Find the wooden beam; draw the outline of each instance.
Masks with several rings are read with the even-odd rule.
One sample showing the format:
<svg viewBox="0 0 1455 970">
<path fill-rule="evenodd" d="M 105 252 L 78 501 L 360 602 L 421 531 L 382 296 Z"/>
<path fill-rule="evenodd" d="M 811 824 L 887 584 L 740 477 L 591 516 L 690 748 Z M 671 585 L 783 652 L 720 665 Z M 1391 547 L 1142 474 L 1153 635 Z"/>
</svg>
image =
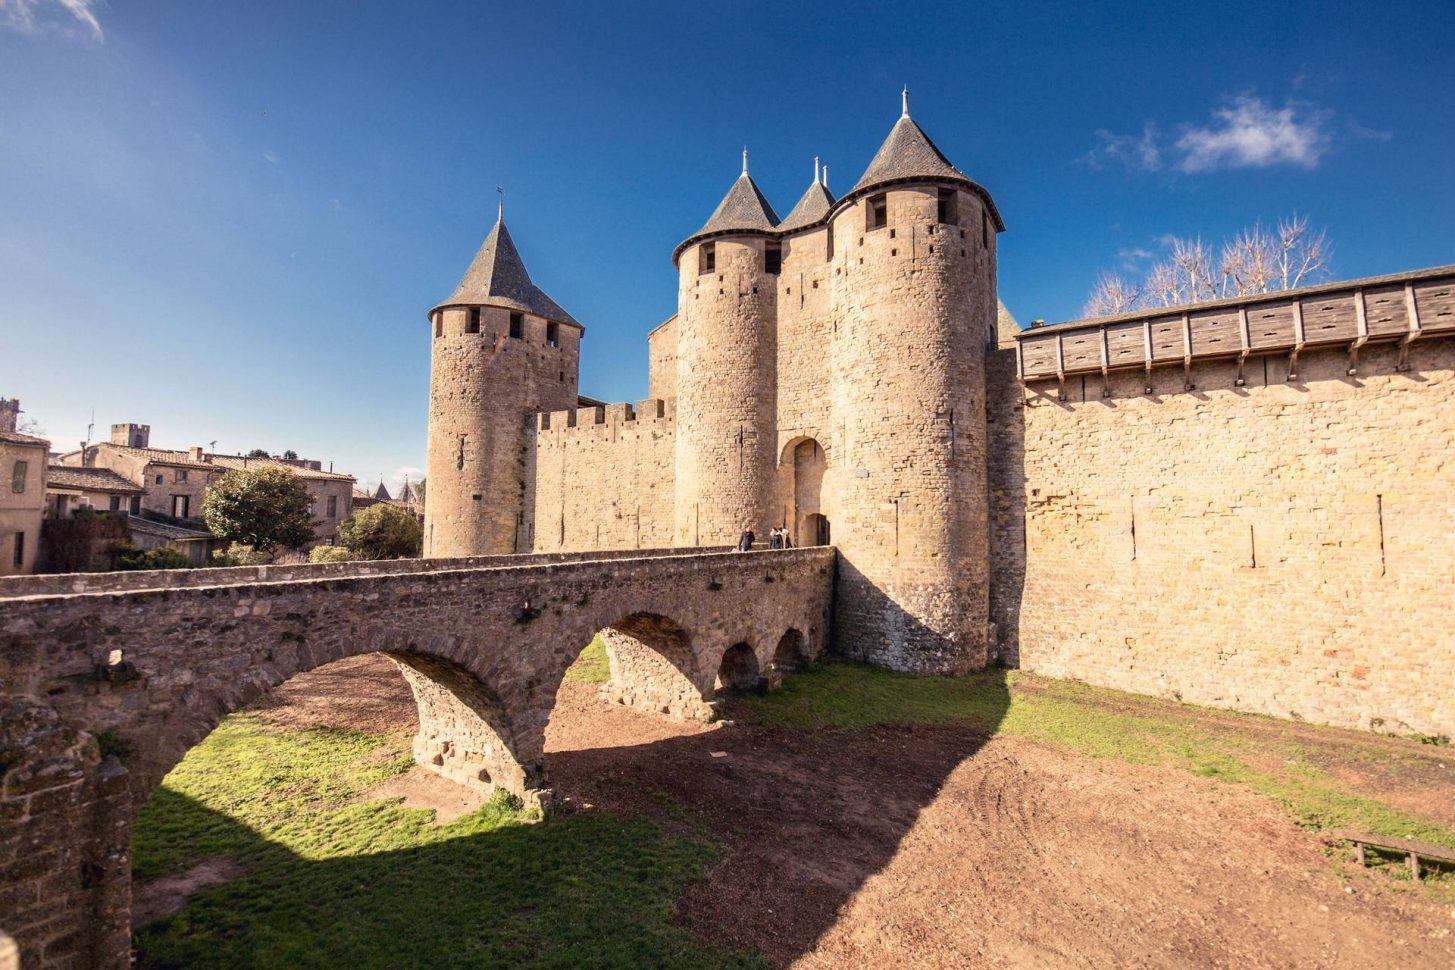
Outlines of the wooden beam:
<svg viewBox="0 0 1455 970">
<path fill-rule="evenodd" d="M 1405 299 L 1408 324 L 1408 332 L 1401 338 L 1399 346 L 1399 357 L 1396 366 L 1397 371 L 1403 372 L 1408 370 L 1408 355 L 1410 344 L 1422 335 L 1422 330 L 1417 303 L 1412 283 L 1405 283 Z"/>
<path fill-rule="evenodd" d="M 1363 290 L 1357 288 L 1354 293 L 1354 300 L 1356 315 L 1357 334 L 1356 339 L 1349 348 L 1349 359 L 1347 373 L 1349 377 L 1357 374 L 1358 352 L 1368 341 L 1368 332 L 1367 313 Z"/>
<path fill-rule="evenodd" d="M 1287 382 L 1297 380 L 1297 365 L 1298 357 L 1305 345 L 1305 336 L 1300 298 L 1293 298 L 1292 304 L 1295 344 L 1290 354 L 1289 363 L 1289 372 L 1286 377 Z"/>
<path fill-rule="evenodd" d="M 1143 320 L 1144 356 L 1145 392 L 1150 395 L 1153 391 L 1152 373 L 1153 363 L 1153 346 L 1151 332 L 1151 321 L 1150 317 Z"/>
<path fill-rule="evenodd" d="M 1107 332 L 1105 325 L 1100 326 L 1101 374 L 1103 379 L 1102 398 L 1111 397 L 1111 391 L 1109 383 L 1109 352 Z"/>
<path fill-rule="evenodd" d="M 1237 374 L 1234 386 L 1243 387 L 1246 383 L 1244 375 L 1245 362 L 1251 350 L 1250 331 L 1246 306 L 1239 308 L 1239 323 L 1240 351 L 1237 364 Z"/>
<path fill-rule="evenodd" d="M 1184 374 L 1184 390 L 1192 390 L 1194 386 L 1191 381 L 1192 343 L 1190 321 L 1190 316 L 1184 312 L 1181 317 L 1184 341 L 1184 354 L 1183 358 Z"/>
</svg>

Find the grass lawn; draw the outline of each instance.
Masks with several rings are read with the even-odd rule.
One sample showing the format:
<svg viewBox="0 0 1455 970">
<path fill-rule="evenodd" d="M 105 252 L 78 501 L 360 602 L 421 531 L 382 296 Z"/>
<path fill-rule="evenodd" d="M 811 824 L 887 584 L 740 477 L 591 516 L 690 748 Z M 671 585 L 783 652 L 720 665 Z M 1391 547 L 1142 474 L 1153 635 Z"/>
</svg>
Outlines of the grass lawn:
<svg viewBox="0 0 1455 970">
<path fill-rule="evenodd" d="M 597 683 L 606 683 L 610 678 L 609 663 L 603 641 L 598 634 L 582 652 L 572 666 L 568 668 L 565 676 L 566 680 Z"/>
</svg>

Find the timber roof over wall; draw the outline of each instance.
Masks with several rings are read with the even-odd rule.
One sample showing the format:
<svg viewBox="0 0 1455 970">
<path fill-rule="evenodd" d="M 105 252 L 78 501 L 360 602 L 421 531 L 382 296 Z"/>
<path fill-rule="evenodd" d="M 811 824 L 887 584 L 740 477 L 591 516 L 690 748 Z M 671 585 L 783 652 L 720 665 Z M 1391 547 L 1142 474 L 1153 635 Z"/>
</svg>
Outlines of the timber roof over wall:
<svg viewBox="0 0 1455 970">
<path fill-rule="evenodd" d="M 1154 309 L 1022 330 L 1015 336 L 1019 376 L 1024 380 L 1057 379 L 1069 375 L 1176 364 L 1190 368 L 1192 361 L 1236 357 L 1240 368 L 1248 356 L 1277 353 L 1297 354 L 1306 347 L 1349 347 L 1352 371 L 1359 348 L 1370 342 L 1399 341 L 1404 348 L 1413 340 L 1434 336 L 1455 336 L 1455 265 L 1213 301 Z"/>
</svg>

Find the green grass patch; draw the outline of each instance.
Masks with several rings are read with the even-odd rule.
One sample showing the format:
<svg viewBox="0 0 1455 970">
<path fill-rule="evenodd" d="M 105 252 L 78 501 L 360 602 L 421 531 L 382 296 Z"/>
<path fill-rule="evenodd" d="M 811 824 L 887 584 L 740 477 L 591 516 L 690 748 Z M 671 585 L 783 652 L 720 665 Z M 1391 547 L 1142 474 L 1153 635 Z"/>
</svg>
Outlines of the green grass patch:
<svg viewBox="0 0 1455 970">
<path fill-rule="evenodd" d="M 598 634 L 591 642 L 567 671 L 565 676 L 565 680 L 595 683 L 605 683 L 610 680 L 609 663 L 603 641 Z"/>
<path fill-rule="evenodd" d="M 1455 847 L 1455 829 L 1393 807 L 1368 792 L 1359 793 L 1310 762 L 1309 744 L 1266 730 L 1239 730 L 1240 724 L 1263 729 L 1276 719 L 1171 704 L 1136 695 L 997 669 L 959 678 L 913 676 L 849 662 L 830 662 L 786 679 L 780 692 L 743 700 L 745 721 L 794 728 L 860 728 L 879 723 L 965 722 L 989 733 L 1007 733 L 1056 745 L 1095 758 L 1114 758 L 1132 763 L 1175 766 L 1197 775 L 1246 786 L 1274 799 L 1303 826 L 1315 829 L 1350 828 Z M 1336 732 L 1346 738 L 1353 733 L 1299 726 L 1302 732 Z M 1379 739 L 1379 757 L 1389 757 L 1387 740 Z"/>
<path fill-rule="evenodd" d="M 180 913 L 140 929 L 136 937 L 141 967 L 254 967 L 258 968 L 450 966 L 535 968 L 680 966 L 734 968 L 763 966 L 758 957 L 715 949 L 672 922 L 675 899 L 712 860 L 717 849 L 707 843 L 678 837 L 650 820 L 591 812 L 535 823 L 504 797 L 447 826 L 431 825 L 432 813 L 365 797 L 372 785 L 407 768 L 409 757 L 380 749 L 381 738 L 349 731 L 286 731 L 250 715 L 230 717 L 174 770 L 140 815 L 133 834 L 138 877 L 180 871 L 209 856 L 228 856 L 247 868 L 246 877 L 199 893 Z"/>
</svg>

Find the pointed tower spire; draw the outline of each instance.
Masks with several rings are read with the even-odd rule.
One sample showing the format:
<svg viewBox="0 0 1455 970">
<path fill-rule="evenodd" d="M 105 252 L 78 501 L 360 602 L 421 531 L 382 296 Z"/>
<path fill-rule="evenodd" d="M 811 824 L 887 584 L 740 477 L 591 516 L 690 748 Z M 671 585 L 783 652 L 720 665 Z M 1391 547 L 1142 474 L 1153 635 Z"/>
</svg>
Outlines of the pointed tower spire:
<svg viewBox="0 0 1455 970">
<path fill-rule="evenodd" d="M 503 222 L 503 190 L 500 216 L 450 298 L 434 308 L 463 305 L 497 306 L 532 313 L 550 320 L 580 325 L 575 319 L 532 282 L 507 228 Z"/>
<path fill-rule="evenodd" d="M 910 118 L 908 103 L 908 89 L 906 84 L 902 92 L 902 118 Z"/>
<path fill-rule="evenodd" d="M 820 158 L 816 156 L 814 160 L 814 177 L 804 194 L 778 226 L 779 230 L 786 231 L 798 229 L 817 223 L 827 215 L 835 201 L 825 186 L 826 167 L 821 167 Z"/>
<path fill-rule="evenodd" d="M 748 151 L 745 145 L 742 154 L 742 175 L 749 175 L 748 162 Z"/>
<path fill-rule="evenodd" d="M 503 185 L 497 184 L 497 192 L 499 196 L 498 201 L 498 210 L 497 221 L 503 221 L 503 202 L 504 194 Z"/>
</svg>

